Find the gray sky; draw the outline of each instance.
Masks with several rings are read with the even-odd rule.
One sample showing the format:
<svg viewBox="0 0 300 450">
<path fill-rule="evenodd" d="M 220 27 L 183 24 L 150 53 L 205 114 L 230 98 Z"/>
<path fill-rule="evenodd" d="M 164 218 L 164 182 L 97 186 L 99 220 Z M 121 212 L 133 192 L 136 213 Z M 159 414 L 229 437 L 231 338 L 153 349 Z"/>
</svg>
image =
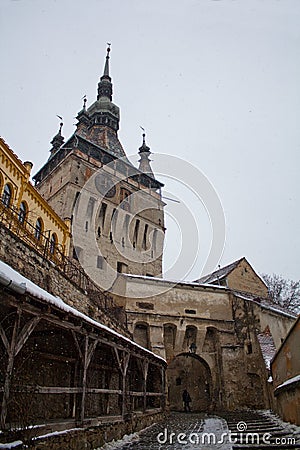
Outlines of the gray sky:
<svg viewBox="0 0 300 450">
<path fill-rule="evenodd" d="M 0 134 L 22 160 L 33 160 L 35 173 L 49 157 L 50 141 L 59 128 L 56 113 L 64 117 L 63 135 L 68 138 L 74 130 L 75 117 L 82 106 L 81 98 L 87 94 L 89 105 L 95 100 L 97 84 L 103 69 L 106 42 L 112 42 L 111 70 L 114 86 L 114 101 L 121 109 L 121 128 L 119 136 L 127 154 L 135 153 L 141 144 L 140 124 L 147 129 L 147 142 L 154 153 L 167 153 L 190 162 L 203 172 L 218 192 L 225 212 L 227 238 L 221 265 L 245 255 L 259 272 L 278 273 L 298 280 L 300 263 L 300 193 L 298 185 L 300 138 L 299 118 L 300 114 L 300 0 L 109 0 L 90 0 L 86 2 L 70 0 L 0 0 L 1 95 Z M 177 239 L 170 223 L 166 261 L 171 261 Z M 203 262 L 199 261 L 188 278 L 198 278 Z M 171 183 L 165 187 L 169 195 L 174 190 Z M 199 231 L 205 242 L 206 231 Z"/>
</svg>

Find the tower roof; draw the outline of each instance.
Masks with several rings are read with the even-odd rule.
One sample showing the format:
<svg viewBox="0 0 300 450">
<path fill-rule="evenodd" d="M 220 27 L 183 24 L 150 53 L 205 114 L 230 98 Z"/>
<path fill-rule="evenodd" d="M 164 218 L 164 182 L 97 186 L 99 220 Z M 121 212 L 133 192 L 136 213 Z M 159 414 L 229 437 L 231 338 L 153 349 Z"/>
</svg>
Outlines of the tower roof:
<svg viewBox="0 0 300 450">
<path fill-rule="evenodd" d="M 56 153 L 63 144 L 64 142 L 64 136 L 63 138 L 61 131 L 62 133 L 63 122 L 60 122 L 59 130 L 57 134 L 53 137 L 52 142 L 51 140 L 52 147 L 50 151 L 51 155 L 49 156 L 51 157 Z"/>
<path fill-rule="evenodd" d="M 139 153 L 141 157 L 139 166 L 139 170 L 149 176 L 154 178 L 154 175 L 150 164 L 150 160 L 149 157 L 151 153 L 150 148 L 146 145 L 145 138 L 146 136 L 144 132 L 143 134 L 143 141 L 142 145 L 139 149 Z"/>
<path fill-rule="evenodd" d="M 108 44 L 107 53 L 104 68 L 103 74 L 100 79 L 100 81 L 98 84 L 98 93 L 97 100 L 100 100 L 101 97 L 105 97 L 109 98 L 110 101 L 112 101 L 112 92 L 113 94 L 111 78 L 109 74 L 109 61 L 110 57 L 109 55 L 111 50 L 110 47 L 111 44 Z"/>
</svg>

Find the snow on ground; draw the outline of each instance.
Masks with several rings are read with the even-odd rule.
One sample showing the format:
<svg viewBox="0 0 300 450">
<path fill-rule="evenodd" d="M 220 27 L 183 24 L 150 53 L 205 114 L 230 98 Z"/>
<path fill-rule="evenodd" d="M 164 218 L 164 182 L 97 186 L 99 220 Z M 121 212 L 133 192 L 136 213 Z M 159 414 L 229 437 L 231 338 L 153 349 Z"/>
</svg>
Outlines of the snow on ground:
<svg viewBox="0 0 300 450">
<path fill-rule="evenodd" d="M 132 433 L 134 434 L 126 435 L 120 440 L 116 441 L 114 440 L 108 443 L 103 446 L 96 449 L 94 450 L 113 450 L 120 449 L 125 445 L 131 443 L 136 443 L 138 442 L 140 438 L 138 433 Z"/>
<path fill-rule="evenodd" d="M 36 440 L 43 439 L 50 437 L 59 435 L 68 433 L 70 432 L 84 430 L 84 428 L 73 428 L 71 429 L 70 429 L 58 431 L 51 432 L 43 435 L 37 436 L 32 439 Z"/>
</svg>

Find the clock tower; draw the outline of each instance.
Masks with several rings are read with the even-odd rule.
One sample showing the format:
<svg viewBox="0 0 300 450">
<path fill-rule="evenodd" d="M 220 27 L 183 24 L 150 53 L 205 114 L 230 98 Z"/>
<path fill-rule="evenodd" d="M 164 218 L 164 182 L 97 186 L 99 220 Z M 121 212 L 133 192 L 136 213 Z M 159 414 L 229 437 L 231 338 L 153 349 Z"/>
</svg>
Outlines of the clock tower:
<svg viewBox="0 0 300 450">
<path fill-rule="evenodd" d="M 110 271 L 151 276 L 162 276 L 162 256 L 164 237 L 164 203 L 161 196 L 162 183 L 157 180 L 152 172 L 148 158 L 151 150 L 146 146 L 144 134 L 142 146 L 139 151 L 143 161 L 137 169 L 130 163 L 118 137 L 120 114 L 119 107 L 112 102 L 113 86 L 110 74 L 110 45 L 107 49 L 103 73 L 99 81 L 96 101 L 87 108 L 87 101 L 84 97 L 83 106 L 77 117 L 78 122 L 74 133 L 66 142 L 62 134 L 62 123 L 58 133 L 52 140 L 49 159 L 34 177 L 36 187 L 61 218 L 71 218 L 73 225 L 73 234 L 69 257 L 79 260 L 84 268 L 89 267 L 93 278 L 110 279 L 105 288 L 111 283 Z M 95 241 L 97 245 L 97 251 L 91 250 Z"/>
</svg>

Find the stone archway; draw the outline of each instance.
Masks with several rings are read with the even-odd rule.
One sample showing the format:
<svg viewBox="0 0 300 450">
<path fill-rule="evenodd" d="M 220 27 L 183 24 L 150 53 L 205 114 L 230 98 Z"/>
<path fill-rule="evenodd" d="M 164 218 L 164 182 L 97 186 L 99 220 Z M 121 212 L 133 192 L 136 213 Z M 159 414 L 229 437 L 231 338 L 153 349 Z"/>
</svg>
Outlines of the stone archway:
<svg viewBox="0 0 300 450">
<path fill-rule="evenodd" d="M 183 411 L 182 393 L 185 388 L 188 390 L 192 399 L 191 407 L 193 411 L 206 411 L 210 409 L 211 402 L 212 384 L 211 372 L 207 363 L 200 356 L 190 353 L 183 353 L 176 356 L 169 365 L 167 369 L 167 375 L 168 393 L 169 405 L 171 410 L 179 411 Z"/>
</svg>

